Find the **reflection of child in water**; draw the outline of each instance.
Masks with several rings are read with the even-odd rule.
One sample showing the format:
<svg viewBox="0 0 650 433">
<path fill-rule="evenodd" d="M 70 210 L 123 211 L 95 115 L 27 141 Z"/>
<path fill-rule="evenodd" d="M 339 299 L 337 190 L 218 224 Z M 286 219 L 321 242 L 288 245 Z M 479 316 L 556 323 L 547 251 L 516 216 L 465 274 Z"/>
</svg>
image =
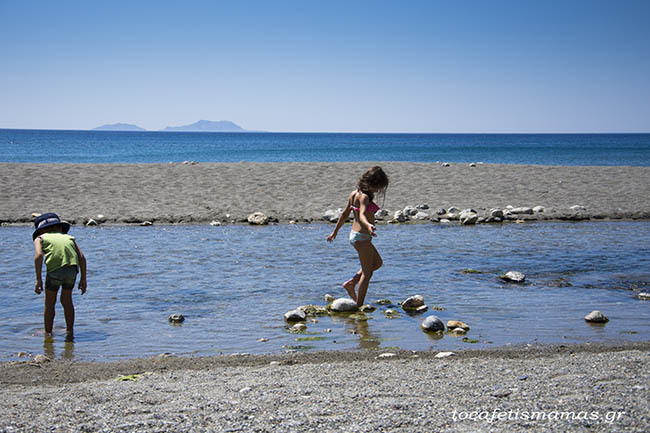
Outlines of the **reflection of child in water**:
<svg viewBox="0 0 650 433">
<path fill-rule="evenodd" d="M 35 230 L 33 236 L 35 252 L 34 261 L 36 276 L 35 292 L 39 294 L 43 291 L 42 272 L 43 259 L 47 269 L 45 287 L 44 326 L 46 337 L 51 337 L 55 312 L 56 299 L 59 287 L 62 288 L 60 300 L 63 307 L 66 324 L 66 341 L 74 341 L 74 320 L 75 312 L 72 300 L 72 294 L 77 274 L 77 267 L 81 270 L 80 280 L 78 286 L 82 295 L 86 292 L 86 260 L 75 240 L 72 236 L 66 234 L 69 230 L 70 224 L 61 221 L 55 213 L 47 213 L 38 217 L 34 222 Z"/>
<path fill-rule="evenodd" d="M 375 213 L 380 209 L 373 201 L 375 193 L 385 192 L 389 182 L 387 175 L 380 167 L 376 166 L 365 172 L 359 180 L 356 189 L 350 193 L 346 206 L 331 234 L 327 238 L 327 242 L 332 242 L 336 237 L 339 230 L 353 210 L 354 214 L 354 219 L 350 236 L 350 242 L 358 252 L 361 268 L 351 279 L 345 282 L 343 286 L 351 297 L 359 306 L 363 305 L 369 283 L 374 271 L 380 268 L 383 264 L 381 257 L 372 243 L 372 237 L 376 236 L 375 227 Z M 358 283 L 358 288 L 355 293 L 355 287 Z"/>
</svg>

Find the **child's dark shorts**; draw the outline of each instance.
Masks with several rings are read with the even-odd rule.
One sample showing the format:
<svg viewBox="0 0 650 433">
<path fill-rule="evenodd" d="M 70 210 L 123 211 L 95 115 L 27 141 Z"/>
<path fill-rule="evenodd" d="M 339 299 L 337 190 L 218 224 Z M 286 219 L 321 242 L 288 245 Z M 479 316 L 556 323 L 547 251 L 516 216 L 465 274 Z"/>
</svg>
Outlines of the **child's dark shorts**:
<svg viewBox="0 0 650 433">
<path fill-rule="evenodd" d="M 72 290 L 74 287 L 77 274 L 77 266 L 65 266 L 52 272 L 47 272 L 45 286 L 46 290 L 57 291 L 60 287 L 64 290 Z"/>
</svg>

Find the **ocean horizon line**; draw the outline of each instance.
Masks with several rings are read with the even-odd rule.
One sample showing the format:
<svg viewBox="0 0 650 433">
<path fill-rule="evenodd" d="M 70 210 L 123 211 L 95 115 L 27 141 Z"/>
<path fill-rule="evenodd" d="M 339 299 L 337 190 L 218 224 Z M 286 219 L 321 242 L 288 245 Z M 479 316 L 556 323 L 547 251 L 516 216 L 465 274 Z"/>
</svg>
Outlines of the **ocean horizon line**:
<svg viewBox="0 0 650 433">
<path fill-rule="evenodd" d="M 379 134 L 384 135 L 649 135 L 650 131 L 644 132 L 623 132 L 619 131 L 609 132 L 400 132 L 362 131 L 349 132 L 345 131 L 279 131 L 257 130 L 231 131 L 183 131 L 147 130 L 129 130 L 125 131 L 115 130 L 75 129 L 30 128 L 8 128 L 0 127 L 0 130 L 7 131 L 32 131 L 55 132 L 76 132 L 111 133 L 178 133 L 201 134 L 308 134 L 331 135 L 340 135 L 344 134 L 355 135 L 375 135 Z"/>
</svg>

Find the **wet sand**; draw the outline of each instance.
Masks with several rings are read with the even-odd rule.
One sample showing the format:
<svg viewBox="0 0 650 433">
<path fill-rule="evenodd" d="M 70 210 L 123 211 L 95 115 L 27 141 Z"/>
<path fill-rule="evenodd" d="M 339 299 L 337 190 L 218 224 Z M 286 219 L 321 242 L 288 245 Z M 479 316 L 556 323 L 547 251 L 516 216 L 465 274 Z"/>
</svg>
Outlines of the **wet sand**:
<svg viewBox="0 0 650 433">
<path fill-rule="evenodd" d="M 64 219 L 79 224 L 103 214 L 107 223 L 139 223 L 145 221 L 160 223 L 207 223 L 212 221 L 243 222 L 250 213 L 260 211 L 280 222 L 320 221 L 325 210 L 343 207 L 360 174 L 375 163 L 369 162 L 339 163 L 312 163 L 97 164 L 0 164 L 0 182 L 5 187 L 0 190 L 0 223 L 30 223 L 32 213 L 57 212 Z M 585 167 L 483 164 L 452 164 L 447 167 L 437 163 L 381 162 L 391 181 L 385 202 L 378 202 L 392 213 L 407 206 L 426 204 L 432 208 L 491 208 L 544 206 L 545 210 L 537 219 L 565 219 L 577 213 L 569 207 L 576 205 L 583 206 L 578 218 L 619 218 L 650 219 L 650 167 Z"/>
<path fill-rule="evenodd" d="M 390 358 L 377 351 L 301 353 L 264 356 L 238 355 L 196 358 L 159 357 L 107 363 L 75 362 L 60 360 L 40 364 L 26 361 L 0 364 L 0 379 L 4 392 L 0 407 L 0 431 L 168 431 L 173 432 L 206 431 L 493 431 L 501 432 L 520 431 L 647 431 L 650 424 L 650 342 L 637 343 L 531 346 L 459 352 L 450 357 L 437 359 L 434 352 L 396 351 Z M 134 375 L 131 380 L 118 381 L 119 376 Z"/>
</svg>

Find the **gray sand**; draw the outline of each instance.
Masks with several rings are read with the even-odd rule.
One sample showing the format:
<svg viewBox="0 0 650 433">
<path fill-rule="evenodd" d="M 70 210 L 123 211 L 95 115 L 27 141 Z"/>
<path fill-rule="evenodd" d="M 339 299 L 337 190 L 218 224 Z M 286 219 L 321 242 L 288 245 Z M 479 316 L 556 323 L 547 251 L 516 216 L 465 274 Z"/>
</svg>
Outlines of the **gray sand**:
<svg viewBox="0 0 650 433">
<path fill-rule="evenodd" d="M 31 222 L 31 213 L 58 212 L 62 218 L 78 223 L 102 213 L 112 223 L 133 223 L 147 220 L 162 223 L 184 223 L 241 220 L 258 210 L 281 221 L 312 219 L 318 221 L 327 209 L 343 207 L 360 174 L 374 164 L 370 162 L 349 163 L 225 163 L 173 164 L 22 164 L 0 163 L 0 222 Z M 568 207 L 575 205 L 586 206 L 583 216 L 595 218 L 650 218 L 650 167 L 585 167 L 478 164 L 475 168 L 465 164 L 452 164 L 448 167 L 435 163 L 381 162 L 392 180 L 384 203 L 378 203 L 391 211 L 423 203 L 431 207 L 486 208 L 512 206 L 546 206 L 545 218 L 562 217 L 572 213 Z"/>
<path fill-rule="evenodd" d="M 650 428 L 650 342 L 617 345 L 530 346 L 508 349 L 461 352 L 450 358 L 434 359 L 435 352 L 397 352 L 395 357 L 376 359 L 381 352 L 332 352 L 267 356 L 236 356 L 201 358 L 159 358 L 108 363 L 83 363 L 55 361 L 38 366 L 26 362 L 0 364 L 0 380 L 4 391 L 0 406 L 0 431 L 156 431 L 165 432 L 220 431 L 399 431 L 408 432 L 453 431 L 634 431 L 645 432 Z M 118 376 L 149 372 L 135 381 L 115 381 Z"/>
</svg>

